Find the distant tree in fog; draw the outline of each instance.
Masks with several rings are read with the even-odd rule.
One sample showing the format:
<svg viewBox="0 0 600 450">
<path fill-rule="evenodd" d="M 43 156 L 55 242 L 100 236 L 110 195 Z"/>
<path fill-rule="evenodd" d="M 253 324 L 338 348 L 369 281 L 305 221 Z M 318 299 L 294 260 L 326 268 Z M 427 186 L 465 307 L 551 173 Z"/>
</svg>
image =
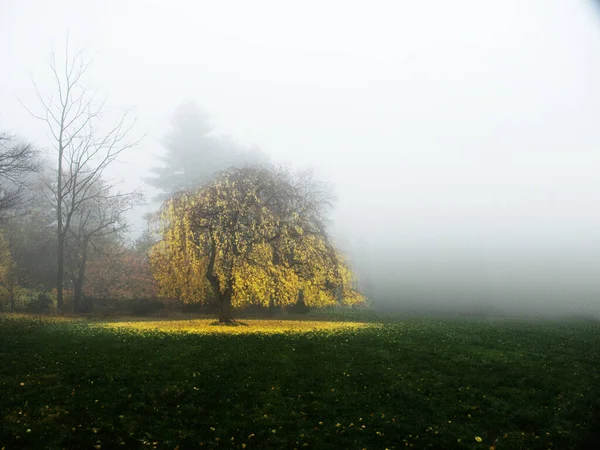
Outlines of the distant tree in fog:
<svg viewBox="0 0 600 450">
<path fill-rule="evenodd" d="M 158 200 L 164 200 L 179 191 L 194 189 L 211 179 L 216 172 L 232 167 L 240 167 L 245 165 L 266 162 L 266 157 L 257 149 L 247 149 L 235 144 L 230 138 L 216 135 L 209 121 L 208 115 L 192 102 L 187 102 L 180 105 L 173 117 L 171 123 L 171 130 L 162 141 L 166 154 L 160 158 L 162 164 L 152 169 L 153 175 L 144 179 L 147 183 L 161 190 Z"/>
<path fill-rule="evenodd" d="M 26 107 L 33 116 L 46 124 L 51 137 L 51 143 L 56 151 L 56 168 L 52 179 L 47 180 L 47 187 L 51 193 L 49 198 L 56 215 L 57 257 L 57 308 L 63 310 L 63 297 L 66 245 L 74 224 L 74 219 L 84 212 L 86 205 L 98 200 L 107 202 L 128 195 L 114 192 L 118 183 L 109 183 L 104 180 L 104 172 L 123 152 L 137 145 L 140 139 L 130 139 L 131 131 L 135 123 L 126 113 L 117 118 L 110 126 L 105 118 L 104 102 L 99 102 L 94 91 L 90 90 L 86 79 L 90 64 L 81 50 L 69 55 L 69 43 L 67 39 L 65 47 L 64 59 L 57 59 L 53 52 L 50 56 L 50 68 L 54 85 L 52 91 L 45 95 L 34 85 L 39 105 L 36 113 Z"/>
<path fill-rule="evenodd" d="M 90 311 L 92 306 L 83 295 L 88 262 L 97 252 L 106 255 L 105 263 L 110 265 L 110 257 L 117 257 L 110 249 L 112 241 L 116 240 L 127 231 L 126 213 L 143 201 L 143 196 L 138 192 L 123 194 L 105 194 L 106 184 L 101 178 L 90 188 L 90 193 L 72 217 L 71 224 L 67 238 L 67 247 L 70 258 L 69 273 L 73 286 L 73 310 L 78 311 Z"/>
<path fill-rule="evenodd" d="M 0 132 L 0 217 L 4 217 L 9 211 L 21 206 L 25 200 L 28 177 L 32 172 L 40 172 L 41 166 L 38 157 L 38 152 L 29 144 L 20 143 L 16 141 L 15 136 L 4 132 Z"/>
</svg>

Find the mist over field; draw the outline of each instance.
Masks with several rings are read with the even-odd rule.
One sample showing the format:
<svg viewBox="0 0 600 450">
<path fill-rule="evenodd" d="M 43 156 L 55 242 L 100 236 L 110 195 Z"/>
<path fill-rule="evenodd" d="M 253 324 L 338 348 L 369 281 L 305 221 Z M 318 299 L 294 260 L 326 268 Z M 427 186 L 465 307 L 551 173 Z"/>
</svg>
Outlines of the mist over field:
<svg viewBox="0 0 600 450">
<path fill-rule="evenodd" d="M 149 202 L 129 212 L 132 239 L 140 235 L 146 223 L 143 214 L 158 209 L 157 191 L 145 182 L 165 154 L 164 139 L 171 129 L 171 118 L 182 102 L 195 101 L 215 128 L 212 134 L 274 163 L 296 168 L 312 168 L 320 179 L 331 185 L 337 197 L 330 228 L 334 240 L 348 253 L 364 291 L 378 310 L 461 312 L 476 313 L 600 315 L 600 13 L 596 3 L 583 1 L 426 2 L 318 2 L 234 1 L 230 2 L 78 1 L 6 0 L 0 3 L 0 129 L 12 131 L 52 154 L 47 131 L 20 105 L 36 103 L 32 80 L 42 89 L 52 87 L 47 61 L 51 49 L 62 55 L 66 38 L 93 56 L 92 86 L 105 94 L 110 105 L 106 121 L 123 109 L 138 118 L 133 131 L 143 138 L 140 144 L 124 153 L 109 171 L 129 189 L 141 186 Z"/>
</svg>

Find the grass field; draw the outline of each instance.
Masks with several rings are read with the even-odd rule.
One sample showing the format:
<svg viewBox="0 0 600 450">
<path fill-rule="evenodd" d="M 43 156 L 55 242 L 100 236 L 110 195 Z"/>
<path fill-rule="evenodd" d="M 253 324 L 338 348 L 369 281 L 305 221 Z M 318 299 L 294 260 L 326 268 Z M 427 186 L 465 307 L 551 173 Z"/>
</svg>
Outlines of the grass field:
<svg viewBox="0 0 600 450">
<path fill-rule="evenodd" d="M 434 448 L 559 449 L 600 448 L 600 324 L 580 322 L 524 321 L 469 319 L 414 319 L 381 323 L 250 320 L 236 327 L 213 326 L 209 320 L 181 321 L 86 322 L 79 320 L 0 316 L 0 449 L 37 448 L 136 448 L 159 449 L 219 448 L 264 449 L 366 449 Z"/>
</svg>

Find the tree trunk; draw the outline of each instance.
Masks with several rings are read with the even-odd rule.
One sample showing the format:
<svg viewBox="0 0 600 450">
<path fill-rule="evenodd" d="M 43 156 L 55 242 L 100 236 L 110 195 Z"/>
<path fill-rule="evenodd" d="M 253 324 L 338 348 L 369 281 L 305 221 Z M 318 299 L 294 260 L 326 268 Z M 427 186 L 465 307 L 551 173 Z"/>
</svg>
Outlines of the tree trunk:
<svg viewBox="0 0 600 450">
<path fill-rule="evenodd" d="M 298 293 L 298 298 L 295 306 L 294 311 L 299 314 L 307 314 L 309 311 L 309 307 L 306 305 L 305 300 L 304 290 L 300 289 Z"/>
<path fill-rule="evenodd" d="M 14 293 L 11 289 L 9 292 L 9 300 L 11 312 L 15 312 L 16 307 Z"/>
<path fill-rule="evenodd" d="M 80 277 L 78 275 L 78 277 L 75 281 L 74 285 L 73 306 L 73 311 L 76 312 L 83 312 L 82 297 L 82 281 Z"/>
<path fill-rule="evenodd" d="M 219 294 L 220 300 L 219 322 L 224 323 L 229 323 L 233 321 L 232 295 L 232 291 L 228 288 L 225 293 Z"/>
<path fill-rule="evenodd" d="M 219 314 L 218 318 L 219 322 L 224 323 L 229 323 L 233 321 L 232 294 L 232 288 L 228 287 L 225 292 L 221 292 L 220 283 L 218 277 L 212 274 L 207 275 L 207 279 L 208 278 L 214 293 L 217 304 L 219 307 Z"/>
<path fill-rule="evenodd" d="M 269 299 L 269 305 L 268 305 L 266 313 L 268 317 L 272 317 L 275 313 L 275 305 L 274 298 L 271 296 Z"/>
<path fill-rule="evenodd" d="M 61 232 L 59 230 L 58 236 L 57 267 L 58 267 L 57 274 L 57 308 L 59 312 L 63 312 L 63 288 L 64 266 L 64 240 Z"/>
<path fill-rule="evenodd" d="M 74 286 L 74 302 L 73 306 L 74 312 L 91 312 L 87 310 L 89 305 L 84 305 L 83 298 L 83 287 L 85 276 L 85 269 L 87 258 L 87 242 L 85 242 L 83 251 L 80 260 L 78 261 L 77 276 Z"/>
<path fill-rule="evenodd" d="M 63 288 L 64 266 L 64 252 L 65 236 L 63 228 L 63 214 L 62 210 L 63 194 L 62 188 L 63 184 L 62 173 L 64 147 L 63 146 L 64 121 L 65 111 L 63 107 L 58 142 L 58 159 L 57 182 L 57 212 L 57 259 L 57 308 L 59 312 L 63 312 Z"/>
<path fill-rule="evenodd" d="M 211 233 L 209 234 L 211 244 L 209 261 L 207 267 L 206 276 L 213 290 L 217 303 L 219 306 L 219 315 L 218 320 L 222 323 L 229 323 L 233 321 L 232 299 L 233 285 L 233 280 L 230 273 L 230 278 L 227 283 L 227 287 L 223 293 L 221 290 L 221 284 L 218 277 L 214 272 L 217 249 L 215 236 Z"/>
</svg>

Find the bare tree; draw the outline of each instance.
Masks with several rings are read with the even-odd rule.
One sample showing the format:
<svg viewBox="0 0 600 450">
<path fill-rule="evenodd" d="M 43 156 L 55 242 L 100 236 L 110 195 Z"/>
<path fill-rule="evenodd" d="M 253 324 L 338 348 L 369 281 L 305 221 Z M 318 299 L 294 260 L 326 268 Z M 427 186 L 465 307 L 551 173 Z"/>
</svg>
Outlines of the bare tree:
<svg viewBox="0 0 600 450">
<path fill-rule="evenodd" d="M 127 113 L 120 116 L 112 126 L 105 127 L 102 120 L 105 102 L 98 102 L 96 93 L 90 90 L 84 80 L 91 64 L 79 50 L 73 56 L 69 56 L 69 44 L 67 38 L 64 60 L 59 64 L 53 52 L 50 57 L 50 65 L 55 90 L 50 96 L 44 97 L 34 81 L 34 86 L 42 113 L 35 113 L 28 109 L 32 115 L 46 124 L 50 132 L 52 143 L 57 153 L 57 165 L 54 182 L 48 183 L 51 188 L 53 204 L 56 210 L 57 230 L 57 305 L 59 310 L 63 310 L 63 292 L 65 249 L 66 240 L 70 232 L 73 218 L 82 209 L 83 205 L 97 199 L 107 199 L 118 183 L 101 182 L 104 172 L 124 151 L 133 147 L 141 140 L 128 139 L 136 120 L 129 120 Z"/>
<path fill-rule="evenodd" d="M 0 133 L 0 217 L 4 217 L 8 211 L 22 205 L 25 199 L 25 194 L 27 186 L 27 175 L 33 172 L 38 172 L 41 168 L 38 158 L 38 152 L 29 144 L 25 144 L 16 142 L 15 136 L 7 133 Z"/>
</svg>

